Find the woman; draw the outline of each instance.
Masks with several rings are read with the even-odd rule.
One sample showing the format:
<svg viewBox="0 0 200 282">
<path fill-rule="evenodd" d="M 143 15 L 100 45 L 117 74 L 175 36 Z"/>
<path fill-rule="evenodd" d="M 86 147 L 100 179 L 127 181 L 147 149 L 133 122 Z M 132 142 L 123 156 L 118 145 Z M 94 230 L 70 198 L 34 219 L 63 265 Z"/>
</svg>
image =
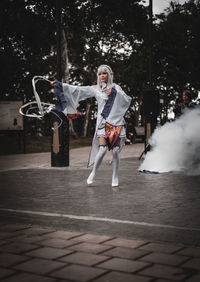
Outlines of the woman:
<svg viewBox="0 0 200 282">
<path fill-rule="evenodd" d="M 182 98 L 180 99 L 181 98 L 176 99 L 175 104 L 173 108 L 173 111 L 175 115 L 175 118 L 177 118 L 182 115 L 187 108 L 190 109 L 194 108 L 196 105 L 196 103 L 192 101 L 192 95 L 190 91 L 188 90 L 184 90 L 182 94 Z"/>
<path fill-rule="evenodd" d="M 88 163 L 88 167 L 93 165 L 93 168 L 87 180 L 87 184 L 92 184 L 96 175 L 97 170 L 101 163 L 108 149 L 112 151 L 113 175 L 112 173 L 112 186 L 119 186 L 118 179 L 119 157 L 120 152 L 125 141 L 126 134 L 124 116 L 129 106 L 130 106 L 131 98 L 124 93 L 120 86 L 114 83 L 113 82 L 113 73 L 111 68 L 107 65 L 102 65 L 98 68 L 97 75 L 97 85 L 91 86 L 75 86 L 65 83 L 61 83 L 57 81 L 52 82 L 56 96 L 59 97 L 60 102 L 64 100 L 62 112 L 66 115 L 76 114 L 76 110 L 79 105 L 79 102 L 91 97 L 95 97 L 97 101 L 98 105 L 96 128 Z"/>
</svg>

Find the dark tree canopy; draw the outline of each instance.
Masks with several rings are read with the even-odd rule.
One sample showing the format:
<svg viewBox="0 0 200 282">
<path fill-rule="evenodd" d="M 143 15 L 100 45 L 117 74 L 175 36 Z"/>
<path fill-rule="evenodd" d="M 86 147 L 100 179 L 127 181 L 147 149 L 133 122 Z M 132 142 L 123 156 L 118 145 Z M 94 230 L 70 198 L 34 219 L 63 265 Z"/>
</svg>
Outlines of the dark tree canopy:
<svg viewBox="0 0 200 282">
<path fill-rule="evenodd" d="M 132 104 L 134 112 L 130 110 L 129 116 L 137 121 L 134 116 L 138 113 L 142 97 L 142 92 L 148 80 L 148 9 L 138 0 L 106 0 L 87 0 L 83 1 L 77 0 L 66 1 L 62 0 L 62 26 L 66 36 L 69 60 L 70 82 L 82 85 L 95 83 L 97 66 L 103 63 L 107 63 L 113 68 L 116 82 L 120 84 L 127 94 L 133 97 Z M 55 0 L 34 1 L 22 0 L 17 1 L 9 0 L 1 0 L 0 5 L 1 37 L 0 57 L 1 61 L 1 99 L 23 99 L 28 100 L 33 98 L 31 80 L 34 75 L 46 75 L 52 78 L 56 78 L 57 67 L 56 48 L 56 39 Z M 176 91 L 180 91 L 186 86 L 196 91 L 200 89 L 199 79 L 200 75 L 199 55 L 200 43 L 200 0 L 190 0 L 182 5 L 172 2 L 167 10 L 154 18 L 153 31 L 153 81 L 154 87 L 159 89 L 166 101 L 166 107 Z M 41 94 L 45 101 L 52 99 L 50 95 Z"/>
</svg>

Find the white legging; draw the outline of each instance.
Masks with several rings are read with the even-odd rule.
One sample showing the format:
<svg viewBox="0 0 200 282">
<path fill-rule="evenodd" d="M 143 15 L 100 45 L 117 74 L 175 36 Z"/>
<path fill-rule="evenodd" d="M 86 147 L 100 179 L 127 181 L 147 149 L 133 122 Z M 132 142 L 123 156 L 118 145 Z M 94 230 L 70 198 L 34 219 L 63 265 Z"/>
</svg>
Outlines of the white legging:
<svg viewBox="0 0 200 282">
<path fill-rule="evenodd" d="M 118 172 L 120 160 L 120 152 L 119 148 L 120 148 L 119 146 L 115 146 L 114 148 L 113 146 L 112 153 L 112 159 L 113 167 L 112 182 L 112 186 L 117 186 L 119 185 L 118 180 Z"/>
<path fill-rule="evenodd" d="M 99 146 L 99 150 L 95 158 L 93 169 L 88 178 L 87 181 L 88 184 L 92 184 L 94 180 L 96 173 L 96 172 L 100 165 L 107 151 L 107 146 Z"/>
<path fill-rule="evenodd" d="M 93 167 L 92 171 L 89 176 L 87 180 L 88 185 L 89 184 L 92 184 L 96 175 L 97 170 L 99 167 L 107 151 L 107 147 L 105 146 L 99 146 L 99 150 L 95 158 L 94 166 Z M 112 182 L 112 186 L 118 186 L 118 172 L 120 159 L 119 152 L 119 146 L 115 146 L 112 150 L 112 161 L 113 167 Z"/>
</svg>

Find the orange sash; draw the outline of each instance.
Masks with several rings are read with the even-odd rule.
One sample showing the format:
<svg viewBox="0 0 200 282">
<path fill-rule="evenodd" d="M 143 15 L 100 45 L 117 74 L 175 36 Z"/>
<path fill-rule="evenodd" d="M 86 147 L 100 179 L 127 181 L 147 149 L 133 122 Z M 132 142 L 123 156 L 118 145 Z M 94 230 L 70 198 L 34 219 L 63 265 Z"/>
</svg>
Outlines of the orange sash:
<svg viewBox="0 0 200 282">
<path fill-rule="evenodd" d="M 68 120 L 70 120 L 78 118 L 83 114 L 81 112 L 77 111 L 76 114 L 67 114 L 67 116 L 66 116 Z"/>
<path fill-rule="evenodd" d="M 113 146 L 114 146 L 118 139 L 119 138 L 122 127 L 122 125 L 118 126 L 114 126 L 106 122 L 105 127 L 105 136 L 107 143 L 109 151 L 110 150 L 111 150 Z"/>
</svg>

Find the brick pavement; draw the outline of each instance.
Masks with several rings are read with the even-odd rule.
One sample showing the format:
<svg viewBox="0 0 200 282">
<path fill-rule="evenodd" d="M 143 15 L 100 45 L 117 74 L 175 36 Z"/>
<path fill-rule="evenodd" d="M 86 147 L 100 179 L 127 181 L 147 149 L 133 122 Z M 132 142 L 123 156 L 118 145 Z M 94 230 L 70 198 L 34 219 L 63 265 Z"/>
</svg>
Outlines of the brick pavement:
<svg viewBox="0 0 200 282">
<path fill-rule="evenodd" d="M 63 230 L 57 230 L 53 228 L 43 228 L 30 225 L 8 224 L 1 224 L 0 229 L 0 281 L 9 282 L 28 282 L 87 281 L 104 282 L 108 281 L 117 282 L 155 282 L 179 281 L 196 282 L 200 281 L 200 247 L 188 246 L 181 244 L 154 242 L 145 241 L 136 239 L 114 237 L 105 235 L 83 233 Z"/>
</svg>

